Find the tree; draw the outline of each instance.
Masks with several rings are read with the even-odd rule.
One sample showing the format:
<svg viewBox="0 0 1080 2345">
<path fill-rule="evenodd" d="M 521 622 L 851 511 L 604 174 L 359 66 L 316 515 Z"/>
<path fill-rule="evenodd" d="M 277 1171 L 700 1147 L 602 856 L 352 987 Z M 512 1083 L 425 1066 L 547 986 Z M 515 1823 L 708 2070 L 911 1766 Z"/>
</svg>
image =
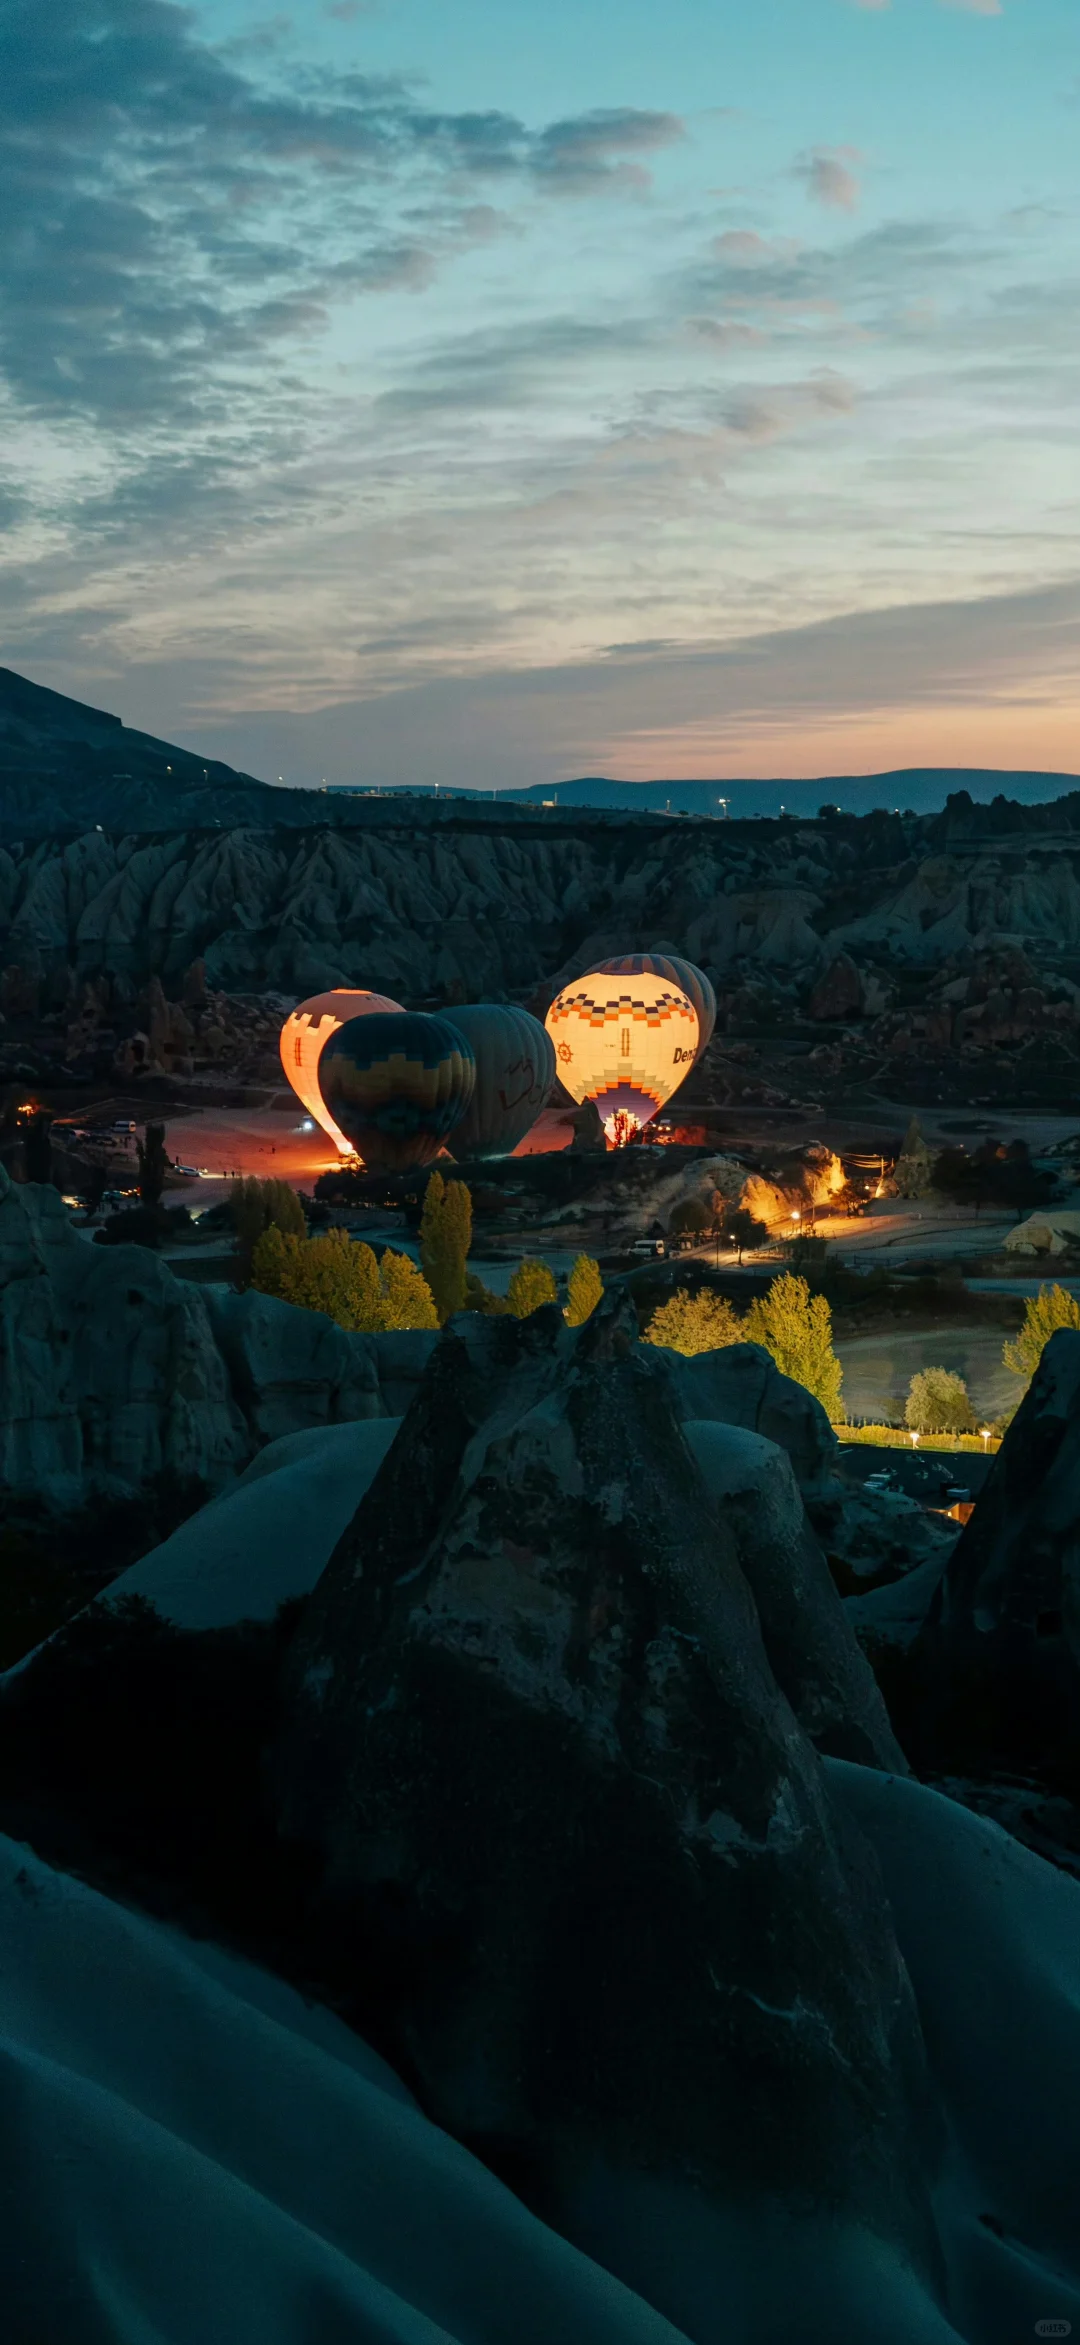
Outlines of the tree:
<svg viewBox="0 0 1080 2345">
<path fill-rule="evenodd" d="M 905 1408 L 905 1423 L 912 1431 L 928 1434 L 973 1432 L 977 1430 L 977 1422 L 963 1377 L 942 1367 L 931 1367 L 915 1374 L 911 1380 Z"/>
<path fill-rule="evenodd" d="M 767 1226 L 744 1207 L 739 1207 L 728 1215 L 724 1226 L 728 1237 L 737 1245 L 739 1265 L 742 1264 L 744 1251 L 755 1251 L 766 1242 L 768 1235 Z"/>
<path fill-rule="evenodd" d="M 706 1235 L 712 1228 L 715 1215 L 700 1197 L 691 1196 L 679 1200 L 672 1209 L 670 1217 L 670 1230 L 676 1234 Z"/>
<path fill-rule="evenodd" d="M 137 1139 L 136 1146 L 139 1169 L 139 1195 L 144 1205 L 154 1206 L 160 1202 L 165 1185 L 166 1173 L 172 1168 L 165 1144 L 165 1126 L 158 1122 L 147 1122 L 144 1141 Z"/>
<path fill-rule="evenodd" d="M 438 1320 L 431 1292 L 416 1265 L 407 1257 L 386 1251 L 380 1265 L 369 1245 L 352 1242 L 346 1232 L 338 1227 L 309 1240 L 270 1224 L 255 1243 L 252 1265 L 252 1284 L 257 1290 L 302 1308 L 318 1311 L 350 1331 L 373 1333 L 402 1328 L 437 1328 Z"/>
<path fill-rule="evenodd" d="M 652 1315 L 645 1330 L 645 1339 L 650 1343 L 691 1356 L 727 1347 L 745 1340 L 744 1330 L 729 1301 L 705 1288 L 693 1294 L 687 1288 L 679 1288 Z"/>
<path fill-rule="evenodd" d="M 23 1126 L 22 1142 L 25 1176 L 28 1183 L 48 1185 L 52 1178 L 51 1116 L 38 1109 Z"/>
<path fill-rule="evenodd" d="M 434 1298 L 440 1326 L 445 1324 L 453 1314 L 466 1308 L 466 1266 L 472 1235 L 472 1201 L 468 1184 L 454 1179 L 447 1182 L 437 1170 L 430 1175 L 425 1192 L 420 1227 L 421 1268 Z"/>
<path fill-rule="evenodd" d="M 108 1174 L 105 1162 L 101 1159 L 96 1158 L 89 1161 L 80 1177 L 80 1191 L 88 1218 L 93 1217 L 100 1209 L 108 1183 Z"/>
<path fill-rule="evenodd" d="M 583 1254 L 574 1261 L 568 1278 L 565 1316 L 569 1325 L 576 1327 L 586 1323 L 604 1295 L 603 1282 L 597 1261 Z"/>
<path fill-rule="evenodd" d="M 249 1276 L 257 1242 L 265 1231 L 272 1228 L 302 1240 L 306 1233 L 306 1221 L 302 1205 L 287 1182 L 276 1179 L 263 1180 L 253 1176 L 242 1179 L 233 1186 L 229 1202 L 236 1238 L 237 1250 Z"/>
<path fill-rule="evenodd" d="M 1044 1348 L 1051 1335 L 1061 1329 L 1080 1330 L 1080 1302 L 1060 1286 L 1042 1286 L 1037 1296 L 1028 1299 L 1022 1327 L 1014 1342 L 1006 1341 L 1003 1348 L 1003 1363 L 1012 1373 L 1028 1381 L 1036 1371 Z"/>
<path fill-rule="evenodd" d="M 832 1422 L 842 1419 L 842 1368 L 833 1348 L 831 1312 L 824 1295 L 812 1296 L 806 1280 L 787 1273 L 772 1283 L 765 1298 L 753 1301 L 744 1323 L 744 1339 L 761 1344 L 770 1354 L 780 1371 L 805 1387 L 821 1403 Z"/>
<path fill-rule="evenodd" d="M 525 1318 L 544 1306 L 558 1301 L 558 1289 L 555 1277 L 547 1264 L 540 1260 L 526 1257 L 518 1265 L 512 1275 L 507 1288 L 507 1301 L 510 1311 L 519 1318 Z"/>
<path fill-rule="evenodd" d="M 380 1266 L 380 1281 L 386 1310 L 385 1327 L 392 1330 L 407 1329 L 431 1330 L 439 1326 L 438 1314 L 429 1284 L 418 1267 L 409 1256 L 387 1249 L 383 1254 Z"/>
</svg>

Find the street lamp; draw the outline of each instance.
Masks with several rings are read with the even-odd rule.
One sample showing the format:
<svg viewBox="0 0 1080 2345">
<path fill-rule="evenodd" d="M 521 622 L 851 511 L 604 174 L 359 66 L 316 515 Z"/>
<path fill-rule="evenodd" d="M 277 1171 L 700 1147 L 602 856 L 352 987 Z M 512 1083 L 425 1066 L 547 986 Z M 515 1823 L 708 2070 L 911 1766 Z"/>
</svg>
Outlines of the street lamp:
<svg viewBox="0 0 1080 2345">
<path fill-rule="evenodd" d="M 984 1444 L 984 1454 L 988 1454 L 988 1444 L 991 1436 L 992 1428 L 985 1426 L 980 1429 L 980 1434 Z"/>
<path fill-rule="evenodd" d="M 910 1435 L 913 1451 L 917 1449 L 920 1437 L 918 1431 L 912 1431 Z"/>
</svg>

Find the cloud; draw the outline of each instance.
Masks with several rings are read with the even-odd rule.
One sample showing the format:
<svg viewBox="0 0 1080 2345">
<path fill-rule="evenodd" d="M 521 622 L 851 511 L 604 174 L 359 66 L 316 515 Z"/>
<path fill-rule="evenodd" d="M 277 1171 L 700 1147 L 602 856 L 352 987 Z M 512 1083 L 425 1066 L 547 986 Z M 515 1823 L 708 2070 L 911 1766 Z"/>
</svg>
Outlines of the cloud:
<svg viewBox="0 0 1080 2345">
<path fill-rule="evenodd" d="M 859 150 L 851 147 L 817 148 L 799 160 L 794 168 L 796 177 L 804 183 L 809 198 L 824 208 L 852 213 L 858 209 L 861 197 L 861 184 L 852 166 L 863 160 Z"/>
<path fill-rule="evenodd" d="M 249 370 L 276 346 L 324 333 L 332 308 L 361 294 L 428 285 L 491 217 L 484 181 L 566 198 L 639 194 L 650 182 L 645 159 L 682 135 L 673 116 L 624 108 L 564 119 L 536 131 L 500 111 L 447 113 L 424 108 L 401 79 L 283 67 L 275 58 L 282 18 L 255 29 L 240 51 L 208 47 L 190 10 L 156 0 L 2 0 L 0 21 L 0 370 L 21 405 L 48 416 L 84 417 L 120 430 L 224 425 L 244 388 L 262 393 Z M 418 237 L 408 220 L 420 199 L 425 231 Z"/>
<path fill-rule="evenodd" d="M 670 114 L 611 108 L 554 123 L 540 134 L 533 151 L 533 168 L 539 183 L 560 193 L 581 194 L 612 183 L 637 191 L 650 185 L 650 172 L 639 160 L 628 160 L 675 144 L 686 135 L 681 120 Z"/>
<path fill-rule="evenodd" d="M 808 627 L 765 630 L 719 646 L 644 639 L 611 645 L 592 658 L 545 667 L 504 667 L 327 705 L 302 716 L 257 713 L 199 730 L 194 745 L 258 772 L 385 782 L 431 781 L 505 787 L 571 773 L 805 773 L 865 770 L 874 763 L 1039 762 L 1067 766 L 1080 660 L 1080 580 L 1032 591 L 850 610 Z M 966 756 L 965 731 L 982 746 Z M 936 756 L 916 746 L 936 742 Z"/>
</svg>

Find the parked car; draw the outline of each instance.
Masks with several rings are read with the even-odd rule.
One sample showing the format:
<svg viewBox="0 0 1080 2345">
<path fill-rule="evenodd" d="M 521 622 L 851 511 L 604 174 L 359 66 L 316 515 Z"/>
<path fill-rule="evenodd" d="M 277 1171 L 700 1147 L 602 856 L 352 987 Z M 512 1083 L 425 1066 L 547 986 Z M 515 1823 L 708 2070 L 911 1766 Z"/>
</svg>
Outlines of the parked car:
<svg viewBox="0 0 1080 2345">
<path fill-rule="evenodd" d="M 664 1238 L 639 1238 L 633 1244 L 629 1252 L 636 1259 L 665 1259 L 667 1255 L 667 1247 Z"/>
</svg>

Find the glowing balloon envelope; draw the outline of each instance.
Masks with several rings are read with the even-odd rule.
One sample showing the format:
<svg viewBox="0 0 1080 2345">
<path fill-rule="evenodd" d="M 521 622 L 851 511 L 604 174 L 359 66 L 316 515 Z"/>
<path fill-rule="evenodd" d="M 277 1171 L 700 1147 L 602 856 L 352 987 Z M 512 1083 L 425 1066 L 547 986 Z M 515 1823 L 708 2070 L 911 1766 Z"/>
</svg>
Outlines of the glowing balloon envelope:
<svg viewBox="0 0 1080 2345">
<path fill-rule="evenodd" d="M 691 1000 L 679 987 L 647 972 L 623 978 L 594 970 L 573 982 L 556 997 L 545 1022 L 555 1048 L 560 1078 L 575 1101 L 594 1100 L 609 1140 L 615 1141 L 648 1123 L 672 1096 L 697 1059 L 700 1021 Z"/>
<path fill-rule="evenodd" d="M 638 954 L 611 959 L 598 965 L 598 973 L 625 976 L 652 974 L 674 985 L 686 995 L 697 1013 L 699 1025 L 698 1059 L 704 1054 L 715 1028 L 717 1006 L 714 988 L 705 973 L 695 965 L 679 957 L 660 954 Z"/>
<path fill-rule="evenodd" d="M 282 1065 L 288 1081 L 309 1116 L 319 1123 L 343 1155 L 351 1155 L 354 1149 L 328 1112 L 319 1088 L 318 1063 L 326 1042 L 343 1024 L 359 1016 L 382 1012 L 401 1012 L 401 1004 L 370 990 L 337 988 L 305 1001 L 292 1012 L 282 1029 L 279 1044 Z"/>
<path fill-rule="evenodd" d="M 461 1160 L 509 1155 L 530 1129 L 549 1098 L 556 1076 L 555 1051 L 546 1029 L 525 1010 L 512 1005 L 472 1004 L 453 1008 L 452 1022 L 472 1048 L 476 1064 L 476 1083 L 471 1103 L 453 1134 L 453 1154 Z"/>
<path fill-rule="evenodd" d="M 470 1044 L 450 1021 L 439 1016 L 401 1012 L 363 1014 L 340 1027 L 326 1042 L 318 1061 L 318 1080 L 326 1109 L 370 1170 L 399 1170 L 431 1163 L 470 1104 L 477 1074 Z"/>
</svg>

